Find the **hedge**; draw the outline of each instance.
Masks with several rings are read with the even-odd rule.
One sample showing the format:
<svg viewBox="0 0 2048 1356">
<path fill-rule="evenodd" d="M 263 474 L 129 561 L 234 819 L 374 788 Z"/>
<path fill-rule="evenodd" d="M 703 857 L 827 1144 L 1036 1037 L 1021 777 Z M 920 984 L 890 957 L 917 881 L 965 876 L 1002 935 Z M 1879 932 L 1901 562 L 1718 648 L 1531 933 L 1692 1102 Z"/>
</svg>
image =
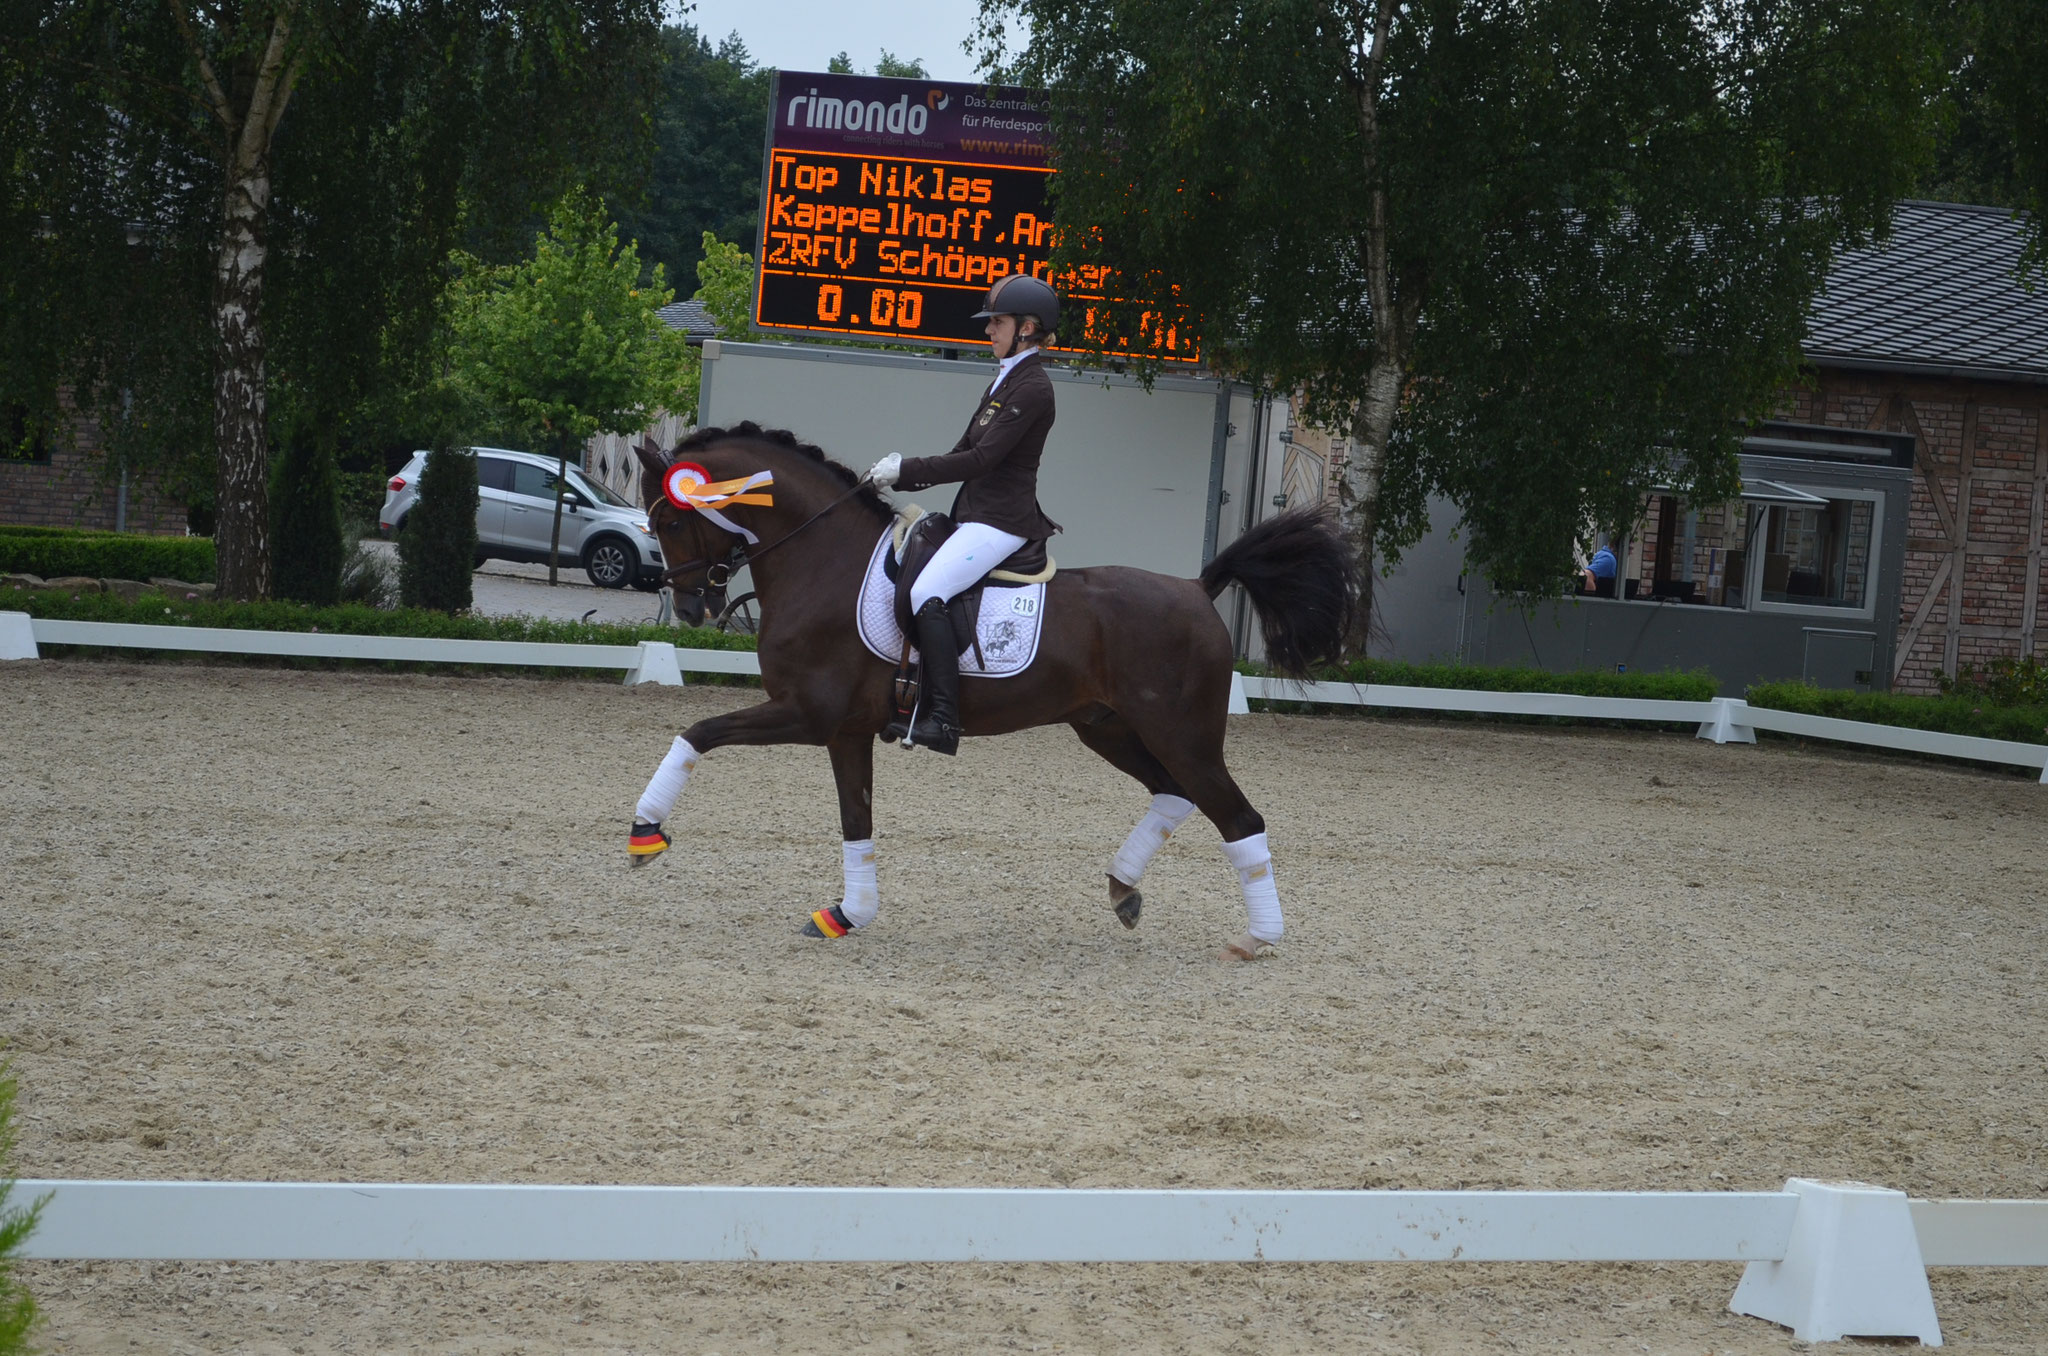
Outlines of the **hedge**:
<svg viewBox="0 0 2048 1356">
<path fill-rule="evenodd" d="M 1822 689 L 1798 681 L 1754 685 L 1745 695 L 1751 706 L 1864 722 L 2035 744 L 2048 743 L 2048 706 L 1997 706 L 1979 698 L 1957 695 L 1935 697 Z"/>
<path fill-rule="evenodd" d="M 191 582 L 206 582 L 214 579 L 215 553 L 213 540 L 203 537 L 150 536 L 70 529 L 43 529 L 0 527 L 0 573 L 28 573 L 47 578 L 75 576 L 145 580 L 155 577 L 169 577 Z"/>
</svg>

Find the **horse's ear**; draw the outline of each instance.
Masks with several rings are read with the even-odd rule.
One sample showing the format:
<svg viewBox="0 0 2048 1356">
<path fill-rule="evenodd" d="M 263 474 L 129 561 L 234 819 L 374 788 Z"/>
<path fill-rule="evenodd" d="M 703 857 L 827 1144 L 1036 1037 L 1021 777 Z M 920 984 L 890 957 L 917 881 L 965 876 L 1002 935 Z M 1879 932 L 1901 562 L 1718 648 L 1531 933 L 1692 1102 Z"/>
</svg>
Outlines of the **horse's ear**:
<svg viewBox="0 0 2048 1356">
<path fill-rule="evenodd" d="M 669 465 L 669 459 L 651 438 L 643 437 L 633 450 L 642 467 L 641 484 L 641 493 L 644 509 L 651 509 L 663 495 L 662 481 Z"/>
</svg>

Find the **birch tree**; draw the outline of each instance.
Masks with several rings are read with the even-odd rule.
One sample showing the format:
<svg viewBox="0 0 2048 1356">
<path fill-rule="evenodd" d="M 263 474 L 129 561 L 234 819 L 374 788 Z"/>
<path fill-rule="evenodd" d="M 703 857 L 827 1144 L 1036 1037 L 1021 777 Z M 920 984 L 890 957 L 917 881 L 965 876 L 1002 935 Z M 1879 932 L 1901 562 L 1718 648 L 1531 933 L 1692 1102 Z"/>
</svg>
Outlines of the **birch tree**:
<svg viewBox="0 0 2048 1356">
<path fill-rule="evenodd" d="M 211 484 L 222 596 L 260 598 L 271 588 L 267 465 L 282 399 L 295 420 L 334 428 L 423 378 L 450 248 L 463 240 L 493 259 L 522 246 L 532 220 L 566 184 L 584 176 L 604 187 L 644 181 L 661 5 L 651 0 L 25 0 L 0 9 L 0 285 L 9 301 L 0 323 L 0 397 L 33 410 L 41 427 L 63 427 L 65 394 L 125 456 L 201 463 Z"/>
</svg>

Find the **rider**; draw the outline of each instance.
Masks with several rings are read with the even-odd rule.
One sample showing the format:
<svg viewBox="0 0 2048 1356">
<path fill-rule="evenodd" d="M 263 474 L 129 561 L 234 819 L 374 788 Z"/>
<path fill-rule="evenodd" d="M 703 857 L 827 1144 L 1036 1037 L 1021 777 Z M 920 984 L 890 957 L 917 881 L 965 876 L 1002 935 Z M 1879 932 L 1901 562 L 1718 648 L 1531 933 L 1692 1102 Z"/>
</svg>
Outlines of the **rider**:
<svg viewBox="0 0 2048 1356">
<path fill-rule="evenodd" d="M 1041 542 L 1062 529 L 1039 509 L 1036 491 L 1037 471 L 1055 415 L 1054 391 L 1039 350 L 1056 331 L 1059 299 L 1051 285 L 1021 272 L 1002 277 L 989 289 L 981 317 L 999 368 L 962 437 L 946 455 L 905 461 L 894 453 L 875 464 L 867 478 L 878 487 L 912 490 L 961 481 L 951 515 L 960 526 L 940 547 L 914 582 L 910 599 L 923 666 L 922 695 L 909 742 L 949 755 L 956 753 L 961 730 L 958 711 L 959 657 L 945 604 L 1030 542 Z"/>
</svg>

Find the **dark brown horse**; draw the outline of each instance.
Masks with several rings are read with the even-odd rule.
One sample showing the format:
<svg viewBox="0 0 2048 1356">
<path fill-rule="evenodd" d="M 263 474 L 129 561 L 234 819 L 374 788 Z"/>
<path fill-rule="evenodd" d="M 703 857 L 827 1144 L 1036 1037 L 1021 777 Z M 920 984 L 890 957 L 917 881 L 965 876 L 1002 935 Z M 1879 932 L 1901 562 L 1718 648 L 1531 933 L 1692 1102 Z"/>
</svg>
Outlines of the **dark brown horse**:
<svg viewBox="0 0 2048 1356">
<path fill-rule="evenodd" d="M 1217 827 L 1244 888 L 1252 925 L 1228 950 L 1247 959 L 1279 936 L 1280 918 L 1261 817 L 1231 779 L 1223 754 L 1233 657 L 1231 639 L 1212 601 L 1231 581 L 1243 584 L 1261 621 L 1271 662 L 1294 674 L 1337 649 L 1351 622 L 1358 582 L 1354 555 L 1326 510 L 1295 510 L 1253 527 L 1217 556 L 1196 581 L 1115 566 L 1060 570 L 1046 587 L 1044 633 L 1031 667 L 1012 678 L 962 681 L 962 723 L 967 736 L 995 735 L 1057 722 L 1068 723 L 1086 746 L 1154 793 L 1152 808 L 1110 865 L 1109 902 L 1127 927 L 1139 917 L 1138 875 L 1182 818 L 1196 807 Z M 856 600 L 870 557 L 895 512 L 879 493 L 793 435 L 748 424 L 696 432 L 665 457 L 643 444 L 642 498 L 680 587 L 745 543 L 702 512 L 677 508 L 663 492 L 663 475 L 675 461 L 693 462 L 717 482 L 772 472 L 772 504 L 719 509 L 726 522 L 759 537 L 747 550 L 761 609 L 759 661 L 766 702 L 694 723 L 677 742 L 640 803 L 634 851 L 652 854 L 668 843 L 659 832 L 699 755 L 728 745 L 809 744 L 826 747 L 833 766 L 846 851 L 847 894 L 840 907 L 813 913 L 806 933 L 836 937 L 872 919 L 876 904 L 870 787 L 877 736 L 892 719 L 894 665 L 868 651 L 856 629 Z"/>
</svg>

